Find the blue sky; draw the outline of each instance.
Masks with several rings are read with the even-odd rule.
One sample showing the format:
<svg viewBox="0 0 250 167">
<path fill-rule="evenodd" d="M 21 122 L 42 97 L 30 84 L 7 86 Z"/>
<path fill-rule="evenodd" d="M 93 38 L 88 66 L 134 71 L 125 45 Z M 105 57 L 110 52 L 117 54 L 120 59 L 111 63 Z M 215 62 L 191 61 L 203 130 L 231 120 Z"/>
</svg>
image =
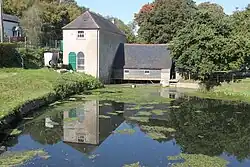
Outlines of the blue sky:
<svg viewBox="0 0 250 167">
<path fill-rule="evenodd" d="M 101 14 L 105 16 L 109 15 L 110 16 L 114 16 L 119 18 L 125 22 L 126 23 L 127 23 L 132 20 L 133 20 L 134 13 L 136 13 L 140 10 L 141 6 L 149 2 L 152 2 L 152 0 L 122 0 L 124 1 L 118 0 L 119 1 L 113 0 L 76 0 L 80 6 L 81 5 L 88 7 L 91 10 Z M 248 0 L 209 0 L 210 2 L 214 2 L 219 4 L 225 8 L 225 12 L 229 14 L 233 12 L 237 6 L 241 9 L 247 6 L 247 5 L 250 1 Z M 195 0 L 197 3 L 209 1 L 207 0 Z"/>
</svg>

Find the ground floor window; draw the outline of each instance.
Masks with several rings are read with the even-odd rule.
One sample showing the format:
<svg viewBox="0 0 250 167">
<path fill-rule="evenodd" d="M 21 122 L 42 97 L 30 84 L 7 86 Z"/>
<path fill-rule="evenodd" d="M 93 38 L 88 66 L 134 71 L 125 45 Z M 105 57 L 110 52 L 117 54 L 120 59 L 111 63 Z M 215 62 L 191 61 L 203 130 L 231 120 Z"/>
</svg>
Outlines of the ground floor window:
<svg viewBox="0 0 250 167">
<path fill-rule="evenodd" d="M 84 56 L 83 52 L 79 52 L 77 55 L 77 69 L 80 70 L 85 70 L 85 54 Z"/>
</svg>

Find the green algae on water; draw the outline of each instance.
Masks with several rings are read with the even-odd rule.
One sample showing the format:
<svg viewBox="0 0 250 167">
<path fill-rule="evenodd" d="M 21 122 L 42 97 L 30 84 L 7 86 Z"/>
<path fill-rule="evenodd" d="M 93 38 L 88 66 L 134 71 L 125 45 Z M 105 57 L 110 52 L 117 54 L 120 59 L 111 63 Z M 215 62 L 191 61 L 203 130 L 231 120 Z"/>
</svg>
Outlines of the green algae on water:
<svg viewBox="0 0 250 167">
<path fill-rule="evenodd" d="M 128 117 L 129 120 L 140 122 L 149 122 L 149 118 L 147 117 Z"/>
<path fill-rule="evenodd" d="M 173 167 L 208 167 L 226 167 L 228 163 L 229 162 L 219 157 L 211 157 L 206 155 L 198 154 L 185 154 L 181 153 L 180 155 L 176 156 L 169 156 L 168 159 L 169 161 L 173 161 L 184 160 L 184 162 L 182 163 L 175 163 L 174 162 Z"/>
<path fill-rule="evenodd" d="M 123 111 L 114 111 L 119 114 L 123 114 L 125 112 Z"/>
<path fill-rule="evenodd" d="M 122 167 L 142 167 L 138 161 L 137 163 L 130 164 L 126 164 Z"/>
<path fill-rule="evenodd" d="M 11 133 L 9 134 L 12 136 L 16 136 L 22 133 L 22 131 L 17 129 L 13 129 Z"/>
<path fill-rule="evenodd" d="M 145 131 L 150 132 L 165 133 L 172 133 L 176 132 L 176 130 L 172 128 L 169 128 L 161 126 L 152 126 L 142 125 L 140 128 Z"/>
<path fill-rule="evenodd" d="M 147 135 L 151 138 L 155 140 L 166 139 L 168 138 L 162 133 L 152 132 L 148 132 Z"/>
<path fill-rule="evenodd" d="M 107 114 L 111 115 L 116 116 L 119 114 L 115 112 L 111 112 L 107 113 Z"/>
<path fill-rule="evenodd" d="M 46 159 L 49 157 L 47 152 L 46 152 L 43 150 L 29 150 L 31 151 L 15 152 L 7 152 L 1 155 L 0 156 L 0 166 L 5 166 L 12 167 L 21 165 L 34 158 L 37 156 L 41 158 Z"/>
<path fill-rule="evenodd" d="M 133 129 L 120 129 L 122 130 L 117 130 L 113 133 L 123 134 L 127 134 L 131 135 L 135 133 L 135 130 Z"/>
<path fill-rule="evenodd" d="M 71 118 L 64 118 L 64 122 L 68 122 L 77 121 L 79 119 L 77 117 L 73 117 Z"/>
<path fill-rule="evenodd" d="M 90 159 L 94 159 L 99 156 L 101 155 L 98 154 L 94 154 L 87 157 Z"/>
<path fill-rule="evenodd" d="M 112 118 L 111 117 L 106 115 L 99 115 L 99 118 L 108 119 Z"/>
<path fill-rule="evenodd" d="M 154 114 L 159 116 L 164 115 L 164 113 L 168 112 L 169 111 L 161 110 L 152 110 L 151 112 Z"/>
<path fill-rule="evenodd" d="M 147 111 L 141 111 L 137 113 L 136 116 L 151 116 L 153 114 Z"/>
</svg>

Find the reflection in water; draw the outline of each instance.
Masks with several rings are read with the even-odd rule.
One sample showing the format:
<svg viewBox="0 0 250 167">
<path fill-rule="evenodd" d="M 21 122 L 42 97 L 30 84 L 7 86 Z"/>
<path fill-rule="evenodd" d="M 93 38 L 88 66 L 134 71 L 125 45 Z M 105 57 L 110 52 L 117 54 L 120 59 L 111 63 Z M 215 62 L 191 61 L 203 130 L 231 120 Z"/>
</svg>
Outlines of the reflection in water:
<svg viewBox="0 0 250 167">
<path fill-rule="evenodd" d="M 89 101 L 85 103 L 83 107 L 70 110 L 71 111 L 64 111 L 64 123 L 63 127 L 64 135 L 63 140 L 66 142 L 79 143 L 92 144 L 96 145 L 99 144 L 99 105 L 97 101 Z"/>
<path fill-rule="evenodd" d="M 166 166 L 169 162 L 166 157 L 176 155 L 181 153 L 201 154 L 211 156 L 220 156 L 230 161 L 230 166 L 249 166 L 250 148 L 250 105 L 243 103 L 229 102 L 218 100 L 203 99 L 179 96 L 179 94 L 171 90 L 160 91 L 161 96 L 169 96 L 174 94 L 177 99 L 169 104 L 126 104 L 96 100 L 88 101 L 82 105 L 75 108 L 69 109 L 63 108 L 55 112 L 55 107 L 36 119 L 29 122 L 19 128 L 23 131 L 22 135 L 29 136 L 25 140 L 20 136 L 8 144 L 8 150 L 13 149 L 27 149 L 27 143 L 34 143 L 30 148 L 42 147 L 46 148 L 51 155 L 51 161 L 42 162 L 49 166 L 55 164 L 65 164 L 65 162 L 60 162 L 61 159 L 70 159 L 72 164 L 76 162 L 75 166 L 81 166 L 81 164 L 88 164 L 85 166 L 121 166 L 125 163 L 141 162 L 147 166 Z M 136 132 L 131 135 L 111 134 L 118 128 L 133 128 Z M 89 163 L 86 155 L 100 154 L 94 164 Z M 148 121 L 132 120 L 128 117 L 149 118 Z M 71 157 L 66 157 L 61 153 L 62 149 Z M 124 113 L 116 115 L 114 111 L 124 111 Z M 157 139 L 154 140 L 149 136 L 153 136 Z M 99 117 L 104 115 L 108 117 Z M 162 113 L 158 112 L 165 111 Z"/>
<path fill-rule="evenodd" d="M 90 153 L 108 137 L 124 120 L 122 117 L 112 116 L 108 119 L 103 119 L 98 116 L 102 114 L 107 114 L 111 112 L 114 112 L 118 104 L 116 103 L 108 105 L 100 105 L 98 100 L 86 101 L 83 106 L 67 111 L 64 111 L 63 116 L 64 117 L 63 124 L 63 141 L 74 148 L 84 153 Z"/>
</svg>

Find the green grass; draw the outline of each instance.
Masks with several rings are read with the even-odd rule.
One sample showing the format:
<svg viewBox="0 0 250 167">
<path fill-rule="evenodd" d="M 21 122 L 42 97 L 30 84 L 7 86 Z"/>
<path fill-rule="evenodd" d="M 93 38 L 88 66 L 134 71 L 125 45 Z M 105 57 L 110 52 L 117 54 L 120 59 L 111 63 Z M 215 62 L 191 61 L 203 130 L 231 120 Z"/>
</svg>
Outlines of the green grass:
<svg viewBox="0 0 250 167">
<path fill-rule="evenodd" d="M 1 118 L 12 113 L 20 107 L 25 103 L 32 100 L 36 99 L 45 98 L 49 95 L 57 95 L 63 98 L 68 94 L 77 93 L 85 89 L 93 89 L 101 86 L 101 83 L 92 77 L 88 75 L 76 73 L 73 74 L 69 73 L 64 74 L 60 74 L 52 70 L 47 69 L 31 70 L 17 69 L 9 68 L 7 69 L 0 69 L 0 114 L 0 118 Z"/>
<path fill-rule="evenodd" d="M 190 91 L 184 93 L 190 96 L 195 96 L 203 98 L 213 99 L 228 100 L 233 101 L 237 101 L 250 102 L 250 79 L 243 79 L 236 82 L 224 83 L 223 83 L 219 86 L 214 87 L 214 88 L 209 91 L 202 89 L 201 89 L 197 91 Z"/>
<path fill-rule="evenodd" d="M 174 162 L 173 167 L 226 167 L 228 163 L 227 161 L 221 158 L 217 157 L 212 157 L 200 154 L 181 154 L 177 156 L 169 156 L 168 159 L 170 161 L 185 160 L 183 163 L 175 163 Z"/>
<path fill-rule="evenodd" d="M 7 152 L 1 155 L 0 156 L 0 166 L 5 166 L 12 167 L 21 165 L 37 156 L 43 158 L 43 159 L 47 159 L 49 157 L 47 153 L 45 151 L 41 150 L 30 150 L 32 151 L 16 152 Z"/>
</svg>

